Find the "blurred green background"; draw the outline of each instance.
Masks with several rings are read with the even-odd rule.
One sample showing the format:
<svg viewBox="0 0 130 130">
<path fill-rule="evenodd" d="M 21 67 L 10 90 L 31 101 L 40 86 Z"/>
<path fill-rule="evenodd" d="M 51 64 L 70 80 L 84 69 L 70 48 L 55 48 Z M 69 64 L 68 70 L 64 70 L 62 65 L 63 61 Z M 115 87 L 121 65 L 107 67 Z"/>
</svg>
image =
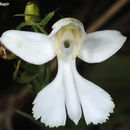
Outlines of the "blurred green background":
<svg viewBox="0 0 130 130">
<path fill-rule="evenodd" d="M 130 130 L 130 2 L 128 1 L 109 19 L 96 30 L 114 29 L 120 31 L 123 35 L 127 36 L 127 40 L 122 48 L 113 56 L 107 60 L 101 63 L 97 64 L 88 64 L 78 59 L 77 60 L 77 65 L 79 73 L 84 77 L 89 80 L 95 83 L 106 90 L 107 92 L 111 94 L 116 106 L 115 108 L 115 112 L 110 116 L 110 120 L 103 124 L 94 126 L 94 125 L 87 126 L 85 123 L 83 117 L 80 121 L 78 126 L 75 126 L 68 118 L 67 121 L 66 127 L 62 127 L 58 128 L 63 130 L 67 129 L 86 130 Z M 15 60 L 7 61 L 0 58 L 0 130 L 33 130 L 50 129 L 45 127 L 42 128 L 35 124 L 29 120 L 16 113 L 9 108 L 14 107 L 31 114 L 32 103 L 34 96 L 26 86 L 26 84 L 19 84 L 13 81 L 13 77 L 14 67 Z M 35 0 L 40 8 L 42 18 L 43 17 L 50 12 L 55 10 L 59 8 L 55 15 L 46 26 L 46 29 L 49 33 L 51 30 L 51 25 L 58 20 L 63 17 L 73 17 L 78 19 L 82 21 L 84 25 L 86 30 L 95 22 L 109 9 L 118 1 L 124 1 L 122 0 L 107 0 L 109 1 L 101 0 Z M 0 6 L 0 34 L 7 30 L 15 29 L 18 24 L 24 20 L 23 17 L 13 17 L 13 15 L 18 14 L 24 13 L 24 9 L 27 2 L 30 2 L 27 0 L 2 0 L 1 2 L 8 2 L 10 6 Z M 52 76 L 53 78 L 56 72 L 56 70 Z"/>
</svg>

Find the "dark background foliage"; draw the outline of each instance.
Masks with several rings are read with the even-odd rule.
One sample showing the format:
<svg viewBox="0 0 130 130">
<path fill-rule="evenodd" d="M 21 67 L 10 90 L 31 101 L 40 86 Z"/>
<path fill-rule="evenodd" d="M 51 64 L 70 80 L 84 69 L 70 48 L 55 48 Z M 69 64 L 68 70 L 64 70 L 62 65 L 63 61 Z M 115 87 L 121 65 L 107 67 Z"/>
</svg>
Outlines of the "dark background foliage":
<svg viewBox="0 0 130 130">
<path fill-rule="evenodd" d="M 111 94 L 113 98 L 116 105 L 115 113 L 111 115 L 110 120 L 106 123 L 102 125 L 98 125 L 96 126 L 92 125 L 88 126 L 85 123 L 83 119 L 82 119 L 77 127 L 69 120 L 67 120 L 67 125 L 63 128 L 57 128 L 60 129 L 67 129 L 90 130 L 130 130 L 130 24 L 130 2 L 127 2 L 115 15 L 101 26 L 98 30 L 111 29 L 115 29 L 120 31 L 123 35 L 127 36 L 127 40 L 123 47 L 119 51 L 118 53 L 113 56 L 109 59 L 101 63 L 97 64 L 88 64 L 82 61 L 78 60 L 77 61 L 79 73 L 86 78 L 97 84 L 102 87 Z M 7 60 L 0 59 L 0 130 L 25 130 L 29 129 L 34 130 L 42 129 L 30 121 L 12 111 L 10 107 L 14 106 L 26 112 L 31 113 L 32 102 L 34 97 L 30 92 L 30 90 L 25 85 L 18 84 L 14 82 L 12 77 L 14 69 L 14 60 L 10 61 L 5 61 Z M 46 14 L 59 8 L 55 15 L 48 24 L 46 28 L 49 33 L 51 30 L 51 25 L 59 19 L 63 17 L 73 17 L 78 19 L 82 21 L 84 25 L 86 30 L 91 25 L 98 19 L 114 4 L 119 0 L 57 0 L 36 0 L 40 7 L 41 11 L 41 15 L 44 17 Z M 15 29 L 18 24 L 23 21 L 23 17 L 13 17 L 14 14 L 24 13 L 24 9 L 27 2 L 30 2 L 27 0 L 0 0 L 0 2 L 9 2 L 9 6 L 4 7 L 0 5 L 0 34 L 7 30 Z M 41 128 L 44 129 L 50 129 L 48 128 Z"/>
</svg>

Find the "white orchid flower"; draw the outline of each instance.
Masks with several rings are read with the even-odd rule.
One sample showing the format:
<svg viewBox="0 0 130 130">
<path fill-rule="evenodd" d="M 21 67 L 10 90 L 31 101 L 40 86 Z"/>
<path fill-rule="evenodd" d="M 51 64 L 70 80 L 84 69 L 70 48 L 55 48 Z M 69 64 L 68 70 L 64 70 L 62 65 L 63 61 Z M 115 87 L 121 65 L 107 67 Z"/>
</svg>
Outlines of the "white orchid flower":
<svg viewBox="0 0 130 130">
<path fill-rule="evenodd" d="M 1 41 L 8 49 L 21 58 L 27 62 L 32 64 L 39 65 L 43 64 L 51 60 L 56 56 L 58 60 L 58 70 L 56 78 L 47 86 L 39 92 L 34 101 L 33 111 L 33 115 L 35 119 L 41 118 L 41 122 L 45 123 L 46 126 L 53 127 L 64 126 L 66 121 L 66 114 L 67 112 L 69 117 L 76 125 L 82 116 L 82 110 L 86 123 L 89 124 L 91 123 L 96 124 L 106 122 L 109 116 L 113 111 L 114 106 L 115 106 L 110 95 L 105 91 L 93 83 L 81 77 L 76 68 L 76 57 L 77 57 L 88 63 L 96 63 L 101 62 L 107 59 L 118 51 L 122 46 L 126 39 L 119 31 L 112 30 L 100 31 L 88 34 L 85 33 L 84 28 L 81 22 L 73 18 L 64 18 L 55 23 L 52 27 L 53 28 L 52 32 L 48 35 L 32 32 L 11 30 L 4 32 L 1 37 Z"/>
</svg>

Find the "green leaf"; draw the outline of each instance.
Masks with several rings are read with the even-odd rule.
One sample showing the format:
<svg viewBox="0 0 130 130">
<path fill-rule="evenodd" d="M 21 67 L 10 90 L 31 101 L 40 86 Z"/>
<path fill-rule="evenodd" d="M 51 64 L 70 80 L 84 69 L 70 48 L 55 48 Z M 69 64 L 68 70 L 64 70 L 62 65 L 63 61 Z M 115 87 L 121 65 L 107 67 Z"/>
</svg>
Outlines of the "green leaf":
<svg viewBox="0 0 130 130">
<path fill-rule="evenodd" d="M 37 24 L 33 22 L 23 22 L 19 24 L 16 28 L 18 30 L 19 30 L 24 27 L 27 26 L 36 26 Z"/>
<path fill-rule="evenodd" d="M 25 66 L 25 70 L 26 72 L 34 74 L 39 72 L 40 70 L 40 66 L 27 63 Z"/>
<path fill-rule="evenodd" d="M 44 28 L 37 24 L 37 26 L 42 33 L 44 34 L 48 34 L 45 30 Z"/>
<path fill-rule="evenodd" d="M 44 24 L 43 25 L 43 29 L 46 25 L 54 15 L 55 14 L 54 10 L 52 13 L 51 11 L 48 15 L 44 16 L 46 17 L 42 19 L 40 23 Z"/>
<path fill-rule="evenodd" d="M 37 66 L 38 65 L 33 65 L 28 63 L 22 62 L 21 65 L 21 69 L 23 69 L 23 72 L 20 72 L 19 70 L 19 74 L 16 74 L 19 76 L 16 77 L 15 75 L 15 79 L 13 79 L 17 82 L 22 83 L 27 83 L 33 80 L 36 80 L 34 79 L 40 75 L 42 74 L 40 73 L 44 73 L 45 69 L 45 65 Z"/>
<path fill-rule="evenodd" d="M 35 32 L 39 32 L 38 28 L 36 27 L 38 26 L 32 26 L 33 31 Z"/>
<path fill-rule="evenodd" d="M 38 73 L 33 75 L 28 73 L 26 71 L 24 72 L 19 76 L 21 77 L 17 77 L 16 80 L 18 82 L 24 84 L 22 83 L 27 83 L 31 81 L 37 77 L 38 75 Z"/>
<path fill-rule="evenodd" d="M 30 16 L 36 18 L 39 22 L 41 19 L 39 16 L 30 14 L 17 14 L 13 16 L 24 16 L 22 17 L 26 16 Z"/>
</svg>

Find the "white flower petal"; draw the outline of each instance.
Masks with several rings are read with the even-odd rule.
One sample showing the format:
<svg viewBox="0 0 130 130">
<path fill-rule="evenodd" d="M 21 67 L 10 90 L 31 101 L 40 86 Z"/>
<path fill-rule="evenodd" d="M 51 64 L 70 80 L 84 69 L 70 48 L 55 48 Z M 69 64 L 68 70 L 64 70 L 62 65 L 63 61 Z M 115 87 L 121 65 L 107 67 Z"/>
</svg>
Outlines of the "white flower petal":
<svg viewBox="0 0 130 130">
<path fill-rule="evenodd" d="M 76 81 L 77 87 L 79 94 L 80 100 L 84 115 L 86 123 L 89 124 L 91 123 L 96 124 L 106 122 L 110 114 L 111 113 L 112 113 L 115 106 L 110 95 L 105 91 L 96 85 L 80 76 L 77 71 L 74 63 L 72 63 L 73 69 L 73 73 Z"/>
<path fill-rule="evenodd" d="M 73 75 L 72 71 L 71 64 L 67 59 L 67 61 L 63 60 L 64 61 L 60 60 L 59 59 L 60 63 L 61 61 L 64 67 L 64 83 L 66 95 L 65 98 L 66 96 L 66 105 L 68 114 L 71 120 L 73 120 L 76 125 L 77 125 L 79 120 L 80 120 L 82 112 L 81 113 L 81 108 L 78 95 L 76 88 L 76 86 L 74 85 L 76 85 Z"/>
<path fill-rule="evenodd" d="M 119 31 L 111 30 L 107 30 L 105 31 L 99 31 L 92 33 L 89 34 L 85 36 L 85 38 L 84 42 L 82 46 L 82 48 L 78 57 L 82 59 L 84 61 L 90 63 L 96 63 L 101 62 L 105 60 L 117 52 L 122 46 L 126 40 L 126 36 L 125 38 Z"/>
<path fill-rule="evenodd" d="M 58 73 L 55 79 L 46 87 L 39 92 L 35 99 L 33 103 L 34 105 L 32 111 L 33 109 L 33 117 L 37 119 L 41 117 L 41 122 L 45 123 L 46 126 L 53 127 L 64 126 L 66 121 L 66 117 L 65 102 L 65 97 L 64 90 L 65 92 L 63 85 L 63 69 L 61 65 L 58 69 Z"/>
<path fill-rule="evenodd" d="M 55 49 L 53 48 L 53 44 L 49 38 L 48 37 L 48 36 L 43 34 L 31 32 L 26 31 L 22 31 L 10 30 L 5 32 L 4 32 L 0 39 L 3 44 L 11 51 L 18 56 L 27 62 L 34 64 L 41 64 L 45 63 L 54 58 L 56 54 L 55 53 Z"/>
<path fill-rule="evenodd" d="M 70 24 L 74 24 L 73 25 L 81 28 L 84 33 L 84 28 L 82 23 L 78 20 L 77 19 L 68 17 L 69 18 L 63 18 L 56 22 L 52 27 L 53 30 L 52 31 L 49 35 L 49 37 L 51 37 L 56 34 L 58 30 L 62 28 L 62 27 Z"/>
</svg>

